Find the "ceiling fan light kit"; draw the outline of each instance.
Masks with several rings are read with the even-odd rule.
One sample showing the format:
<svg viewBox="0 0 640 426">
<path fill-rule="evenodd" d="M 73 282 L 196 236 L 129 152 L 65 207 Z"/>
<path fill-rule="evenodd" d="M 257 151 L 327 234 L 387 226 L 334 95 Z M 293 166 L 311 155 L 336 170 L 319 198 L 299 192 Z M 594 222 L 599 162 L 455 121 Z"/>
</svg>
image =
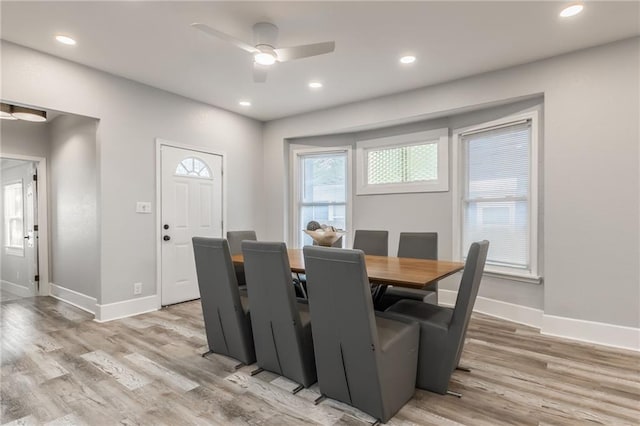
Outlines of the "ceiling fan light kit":
<svg viewBox="0 0 640 426">
<path fill-rule="evenodd" d="M 333 52 L 335 49 L 335 42 L 326 42 L 283 48 L 277 48 L 278 28 L 276 25 L 266 22 L 258 22 L 253 27 L 253 46 L 247 43 L 234 37 L 201 23 L 193 23 L 191 26 L 211 36 L 230 43 L 252 54 L 254 58 L 254 62 L 253 77 L 255 82 L 262 82 L 266 81 L 268 67 L 272 65 L 276 62 L 284 62 Z"/>
<path fill-rule="evenodd" d="M 276 54 L 273 47 L 265 45 L 258 45 L 259 52 L 254 55 L 254 61 L 261 65 L 273 65 L 276 61 Z"/>
</svg>

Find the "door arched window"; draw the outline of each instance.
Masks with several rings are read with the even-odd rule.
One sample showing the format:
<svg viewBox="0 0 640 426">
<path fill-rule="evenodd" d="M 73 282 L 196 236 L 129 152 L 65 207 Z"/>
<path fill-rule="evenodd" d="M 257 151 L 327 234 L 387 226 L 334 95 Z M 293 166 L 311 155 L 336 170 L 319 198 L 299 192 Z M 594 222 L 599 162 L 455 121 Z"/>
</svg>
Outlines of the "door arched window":
<svg viewBox="0 0 640 426">
<path fill-rule="evenodd" d="M 176 169 L 175 174 L 179 176 L 184 176 L 206 178 L 211 178 L 211 172 L 208 166 L 201 160 L 195 157 L 188 157 L 181 161 L 178 165 Z"/>
</svg>

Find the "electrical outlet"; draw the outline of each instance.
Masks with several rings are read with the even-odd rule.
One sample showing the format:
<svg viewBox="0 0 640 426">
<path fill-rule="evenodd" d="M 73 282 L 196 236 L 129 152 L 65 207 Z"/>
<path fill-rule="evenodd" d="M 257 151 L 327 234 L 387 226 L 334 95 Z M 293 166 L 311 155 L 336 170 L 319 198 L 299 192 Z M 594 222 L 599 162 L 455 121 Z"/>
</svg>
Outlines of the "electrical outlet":
<svg viewBox="0 0 640 426">
<path fill-rule="evenodd" d="M 134 283 L 134 295 L 140 295 L 142 292 L 142 283 Z"/>
</svg>

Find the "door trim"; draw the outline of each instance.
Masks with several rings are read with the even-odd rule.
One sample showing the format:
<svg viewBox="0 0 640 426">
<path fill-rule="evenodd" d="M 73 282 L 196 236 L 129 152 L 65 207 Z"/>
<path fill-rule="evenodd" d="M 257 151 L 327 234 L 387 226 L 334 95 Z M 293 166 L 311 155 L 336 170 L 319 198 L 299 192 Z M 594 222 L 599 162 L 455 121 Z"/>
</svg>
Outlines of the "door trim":
<svg viewBox="0 0 640 426">
<path fill-rule="evenodd" d="M 225 177 L 226 167 L 226 153 L 224 152 L 209 148 L 190 144 L 185 144 L 160 138 L 156 138 L 156 201 L 155 205 L 156 227 L 156 285 L 157 307 L 159 310 L 162 306 L 162 271 L 161 267 L 162 257 L 162 246 L 161 242 L 162 234 L 161 212 L 162 202 L 161 152 L 161 147 L 166 146 L 171 147 L 220 156 L 222 159 L 222 219 L 223 223 L 222 230 L 222 235 L 226 235 L 227 219 L 227 181 Z"/>
<path fill-rule="evenodd" d="M 48 200 L 47 161 L 44 157 L 29 156 L 0 152 L 0 158 L 14 159 L 19 160 L 32 161 L 36 163 L 36 167 L 38 178 L 37 191 L 38 215 L 38 267 L 40 276 L 38 294 L 40 296 L 50 296 L 49 267 L 49 255 L 48 251 L 49 243 Z"/>
</svg>

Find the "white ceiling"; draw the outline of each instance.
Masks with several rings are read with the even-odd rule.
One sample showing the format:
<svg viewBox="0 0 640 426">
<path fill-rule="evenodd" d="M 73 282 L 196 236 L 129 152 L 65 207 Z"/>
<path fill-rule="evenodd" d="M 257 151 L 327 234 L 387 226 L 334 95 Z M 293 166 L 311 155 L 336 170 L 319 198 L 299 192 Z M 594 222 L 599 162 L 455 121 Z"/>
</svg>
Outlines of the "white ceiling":
<svg viewBox="0 0 640 426">
<path fill-rule="evenodd" d="M 584 12 L 574 18 L 560 19 L 558 13 L 567 2 L 391 2 L 186 2 L 182 1 L 162 2 L 138 1 L 112 2 L 49 2 L 1 1 L 1 35 L 3 39 L 262 120 L 268 120 L 421 87 L 523 63 L 634 36 L 640 34 L 640 11 L 638 2 L 587 2 Z M 252 41 L 251 26 L 258 21 L 270 21 L 280 28 L 279 47 L 335 40 L 335 53 L 274 65 L 266 83 L 253 83 L 251 55 L 229 44 L 211 38 L 188 26 L 193 22 L 201 22 L 248 42 Z M 78 44 L 72 47 L 59 44 L 53 38 L 59 32 L 77 38 Z M 411 66 L 401 66 L 397 60 L 404 53 L 414 53 L 419 59 Z M 321 80 L 326 87 L 314 92 L 306 84 L 313 79 Z M 239 99 L 250 99 L 253 105 L 247 109 L 238 105 Z"/>
</svg>

